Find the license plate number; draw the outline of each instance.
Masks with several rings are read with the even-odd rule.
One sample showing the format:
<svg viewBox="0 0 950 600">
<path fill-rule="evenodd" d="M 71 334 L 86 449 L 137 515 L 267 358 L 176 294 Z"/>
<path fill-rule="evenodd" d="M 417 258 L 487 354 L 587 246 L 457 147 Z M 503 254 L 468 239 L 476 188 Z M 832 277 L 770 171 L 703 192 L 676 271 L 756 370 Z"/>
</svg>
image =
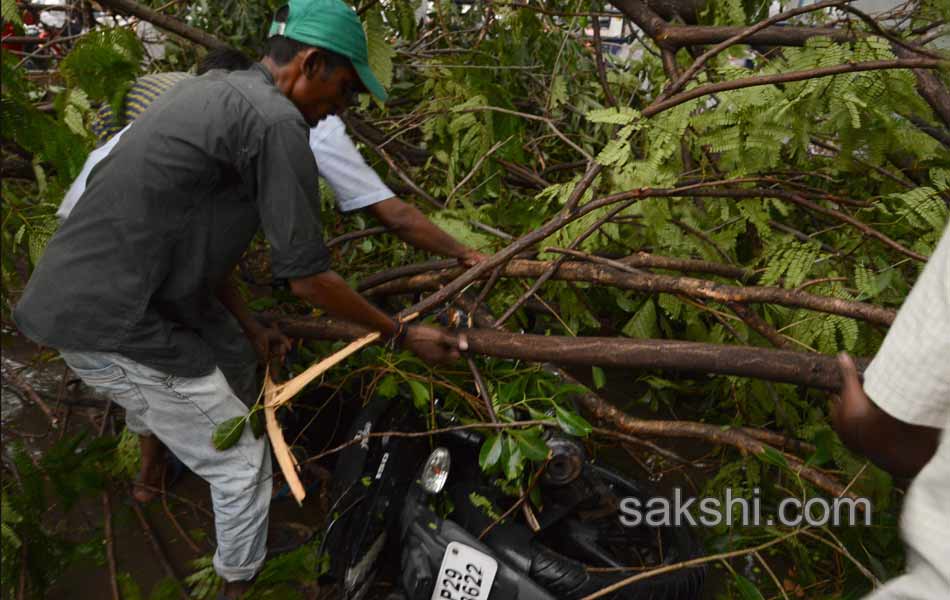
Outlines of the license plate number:
<svg viewBox="0 0 950 600">
<path fill-rule="evenodd" d="M 496 560 L 478 550 L 457 542 L 451 542 L 446 549 L 431 600 L 486 600 L 489 596 L 498 566 Z"/>
</svg>

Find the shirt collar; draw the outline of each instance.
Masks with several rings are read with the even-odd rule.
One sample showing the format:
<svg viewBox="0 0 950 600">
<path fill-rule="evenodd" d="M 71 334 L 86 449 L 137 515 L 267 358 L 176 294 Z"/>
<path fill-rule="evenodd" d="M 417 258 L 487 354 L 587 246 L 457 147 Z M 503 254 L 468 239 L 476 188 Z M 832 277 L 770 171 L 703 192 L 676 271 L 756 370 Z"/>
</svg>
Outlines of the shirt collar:
<svg viewBox="0 0 950 600">
<path fill-rule="evenodd" d="M 251 71 L 256 71 L 263 75 L 264 80 L 271 85 L 275 85 L 275 81 L 273 75 L 269 69 L 260 62 L 255 62 L 251 67 Z"/>
</svg>

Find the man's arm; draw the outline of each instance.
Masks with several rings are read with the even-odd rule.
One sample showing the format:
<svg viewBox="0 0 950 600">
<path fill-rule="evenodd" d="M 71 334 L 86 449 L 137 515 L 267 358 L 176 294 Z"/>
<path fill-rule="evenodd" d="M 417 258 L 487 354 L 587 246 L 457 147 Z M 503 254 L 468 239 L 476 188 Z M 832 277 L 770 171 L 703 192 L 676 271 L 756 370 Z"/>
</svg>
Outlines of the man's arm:
<svg viewBox="0 0 950 600">
<path fill-rule="evenodd" d="M 284 355 L 291 347 L 290 339 L 275 328 L 261 324 L 248 309 L 235 284 L 232 276 L 223 281 L 216 290 L 216 297 L 231 313 L 236 318 L 245 334 L 250 341 L 262 364 L 266 362 L 274 354 Z"/>
<path fill-rule="evenodd" d="M 370 205 L 369 211 L 386 227 L 400 238 L 417 248 L 440 255 L 456 258 L 465 266 L 472 266 L 481 260 L 484 255 L 462 244 L 433 223 L 417 208 L 395 197 Z"/>
<path fill-rule="evenodd" d="M 899 477 L 913 478 L 932 458 L 938 446 L 941 430 L 930 427 L 910 424 L 895 418 L 880 408 L 865 393 L 852 360 L 846 353 L 838 357 L 843 379 L 842 391 L 831 412 L 832 425 L 847 447 L 866 456 L 879 467 Z"/>
<path fill-rule="evenodd" d="M 366 162 L 353 142 L 346 133 L 344 123 L 339 117 L 331 115 L 310 130 L 308 143 L 320 173 L 334 192 L 334 196 L 341 211 L 346 212 L 367 208 L 384 225 L 403 240 L 420 249 L 445 256 L 457 258 L 464 266 L 472 266 L 483 258 L 482 254 L 460 243 L 430 221 L 421 211 L 399 199 Z"/>
<path fill-rule="evenodd" d="M 295 295 L 308 302 L 321 308 L 334 315 L 363 325 L 371 329 L 379 331 L 385 336 L 392 336 L 398 334 L 399 326 L 393 319 L 373 305 L 351 288 L 339 275 L 332 271 L 326 271 L 314 275 L 290 280 L 290 289 Z M 426 362 L 444 362 L 457 360 L 459 356 L 457 339 L 438 328 L 420 325 L 407 327 L 404 344 Z"/>
</svg>

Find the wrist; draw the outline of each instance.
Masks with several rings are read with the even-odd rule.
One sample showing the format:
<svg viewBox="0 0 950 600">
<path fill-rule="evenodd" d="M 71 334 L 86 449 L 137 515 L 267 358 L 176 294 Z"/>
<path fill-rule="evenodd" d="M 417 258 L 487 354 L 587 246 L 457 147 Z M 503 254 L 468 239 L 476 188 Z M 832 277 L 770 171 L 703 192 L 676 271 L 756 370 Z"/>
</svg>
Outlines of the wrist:
<svg viewBox="0 0 950 600">
<path fill-rule="evenodd" d="M 387 341 L 386 346 L 393 349 L 402 345 L 405 340 L 409 330 L 408 324 L 399 320 L 394 320 L 394 329 L 391 333 Z"/>
</svg>

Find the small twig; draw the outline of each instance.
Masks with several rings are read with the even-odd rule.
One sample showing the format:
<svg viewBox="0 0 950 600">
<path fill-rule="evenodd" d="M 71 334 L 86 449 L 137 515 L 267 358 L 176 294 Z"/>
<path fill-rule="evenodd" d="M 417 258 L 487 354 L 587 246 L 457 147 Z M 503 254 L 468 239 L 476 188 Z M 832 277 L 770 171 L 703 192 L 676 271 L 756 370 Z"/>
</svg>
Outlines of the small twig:
<svg viewBox="0 0 950 600">
<path fill-rule="evenodd" d="M 560 267 L 566 260 L 568 256 L 558 256 L 538 278 L 531 287 L 510 306 L 505 311 L 495 322 L 498 327 L 502 326 L 531 296 L 535 295 L 542 285 L 552 278 Z M 635 202 L 637 200 L 630 200 L 615 207 L 606 213 L 571 242 L 569 248 L 576 248 L 607 222 Z"/>
<path fill-rule="evenodd" d="M 781 593 L 785 600 L 790 600 L 782 584 L 766 561 L 759 552 L 754 552 L 753 554 L 769 575 Z"/>
<path fill-rule="evenodd" d="M 617 101 L 609 87 L 606 73 L 605 62 L 603 54 L 599 18 L 591 14 L 591 21 L 593 33 L 595 57 L 598 75 L 605 97 L 608 106 L 612 107 L 617 105 Z"/>
<path fill-rule="evenodd" d="M 716 554 L 704 557 L 689 560 L 658 568 L 629 577 L 606 587 L 592 594 L 585 596 L 580 600 L 594 600 L 611 594 L 616 591 L 640 581 L 648 579 L 667 573 L 716 561 L 725 560 L 758 552 L 780 543 L 805 531 L 807 527 L 803 529 L 797 529 L 763 544 L 750 548 Z"/>
<path fill-rule="evenodd" d="M 8 381 L 30 400 L 39 407 L 49 420 L 50 425 L 54 427 L 58 425 L 59 420 L 56 414 L 31 386 L 24 380 L 11 368 L 4 366 L 2 370 L 5 374 Z"/>
<path fill-rule="evenodd" d="M 330 248 L 344 243 L 350 241 L 384 233 L 390 230 L 383 226 L 377 226 L 358 231 L 350 232 L 330 239 L 325 245 Z"/>
<path fill-rule="evenodd" d="M 372 142 L 369 138 L 365 136 L 359 131 L 352 129 L 351 131 L 365 143 L 373 149 L 387 164 L 394 173 L 418 196 L 437 208 L 444 208 L 444 204 L 438 201 L 415 183 L 395 162 L 386 150 Z"/>
<path fill-rule="evenodd" d="M 373 432 L 366 435 L 361 435 L 318 454 L 307 458 L 304 462 L 314 462 L 323 458 L 341 451 L 346 448 L 363 442 L 366 438 L 383 437 L 401 437 L 408 438 L 427 437 L 449 432 L 476 429 L 509 429 L 539 426 L 557 426 L 556 422 L 544 420 L 526 420 L 503 423 L 475 423 L 464 425 L 440 428 L 427 431 L 415 432 L 390 431 L 384 432 Z"/>
<path fill-rule="evenodd" d="M 118 587 L 116 562 L 114 550 L 111 503 L 109 491 L 102 491 L 101 497 L 104 523 L 104 535 L 108 569 L 110 580 L 110 584 L 113 600 L 120 600 L 120 596 Z"/>
<path fill-rule="evenodd" d="M 155 556 L 166 576 L 175 581 L 178 588 L 179 594 L 183 600 L 188 600 L 188 596 L 182 587 L 178 577 L 175 573 L 154 531 L 140 505 L 138 502 L 132 501 L 131 505 L 138 519 L 147 541 L 151 547 Z"/>
<path fill-rule="evenodd" d="M 635 445 L 645 448 L 652 452 L 679 464 L 684 465 L 694 465 L 693 461 L 687 460 L 675 453 L 665 449 L 652 442 L 630 435 L 613 430 L 599 427 L 593 427 L 591 431 L 595 434 L 602 436 L 620 440 Z"/>
<path fill-rule="evenodd" d="M 447 196 L 445 204 L 447 205 L 451 205 L 451 200 L 457 192 L 460 189 L 477 173 L 483 162 L 493 154 L 497 150 L 511 140 L 515 136 L 509 136 L 509 137 L 494 144 L 486 153 L 479 157 L 479 158 L 466 175 L 451 191 Z"/>
<path fill-rule="evenodd" d="M 489 418 L 492 423 L 497 423 L 498 420 L 494 410 L 490 393 L 482 376 L 474 361 L 470 356 L 466 355 L 465 359 L 474 379 L 477 391 L 479 395 L 482 399 L 487 410 Z"/>
<path fill-rule="evenodd" d="M 103 435 L 109 419 L 113 401 L 110 396 L 107 401 L 106 405 L 103 411 L 102 419 L 96 436 L 100 437 Z"/>
<path fill-rule="evenodd" d="M 550 452 L 545 461 L 534 473 L 528 487 L 511 507 L 486 527 L 480 534 L 478 539 L 483 540 L 488 533 L 496 526 L 515 511 L 527 501 L 531 493 L 537 485 L 544 470 L 550 461 L 551 457 Z"/>
<path fill-rule="evenodd" d="M 167 501 L 166 486 L 166 474 L 163 470 L 161 485 L 162 492 L 160 495 L 163 508 L 169 520 L 181 537 L 196 555 L 200 553 L 200 548 L 193 542 L 191 538 L 184 530 L 179 522 L 170 509 Z"/>
</svg>

